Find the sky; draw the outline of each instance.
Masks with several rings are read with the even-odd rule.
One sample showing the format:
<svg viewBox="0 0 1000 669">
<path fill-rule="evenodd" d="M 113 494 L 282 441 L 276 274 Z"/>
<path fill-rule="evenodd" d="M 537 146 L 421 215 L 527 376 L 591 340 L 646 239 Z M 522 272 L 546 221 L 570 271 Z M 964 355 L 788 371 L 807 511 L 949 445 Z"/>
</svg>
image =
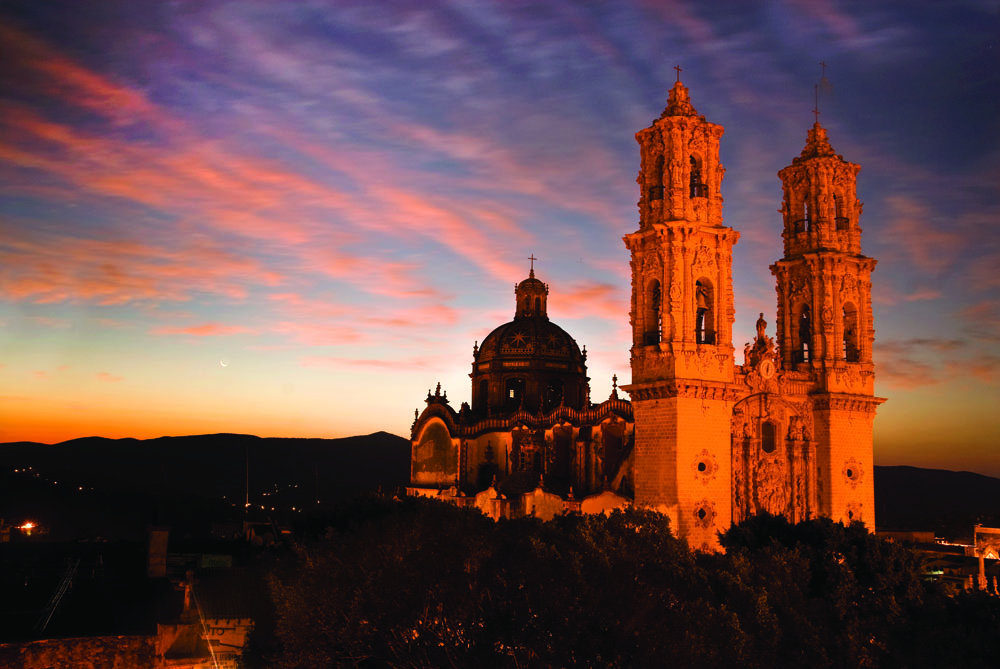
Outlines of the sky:
<svg viewBox="0 0 1000 669">
<path fill-rule="evenodd" d="M 1000 2 L 986 1 L 559 2 L 532 3 L 500 1 L 340 2 L 261 0 L 176 2 L 6 0 L 0 7 L 0 441 L 56 442 L 81 436 L 138 437 L 224 432 L 328 438 L 385 430 L 405 437 L 428 389 L 440 382 L 455 407 L 469 399 L 473 344 L 514 316 L 513 286 L 527 275 L 532 253 L 537 275 L 550 285 L 549 316 L 586 346 L 594 401 L 629 379 L 629 264 L 622 237 L 638 228 L 636 132 L 660 115 L 679 66 L 697 112 L 723 127 L 725 222 L 742 234 L 734 251 L 735 343 L 752 340 L 757 312 L 764 312 L 773 336 L 776 298 L 768 266 L 781 256 L 780 183 L 775 174 L 803 149 L 824 61 L 827 65 L 819 118 L 837 152 L 863 168 L 858 176 L 863 252 L 878 260 L 874 281 L 876 394 L 888 398 L 875 421 L 875 462 L 1000 473 Z"/>
</svg>

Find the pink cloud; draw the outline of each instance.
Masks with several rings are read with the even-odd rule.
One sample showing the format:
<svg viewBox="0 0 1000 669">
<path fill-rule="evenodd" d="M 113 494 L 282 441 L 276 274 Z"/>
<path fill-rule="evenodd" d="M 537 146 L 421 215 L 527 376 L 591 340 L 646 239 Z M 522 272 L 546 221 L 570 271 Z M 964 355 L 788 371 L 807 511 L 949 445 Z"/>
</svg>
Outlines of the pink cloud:
<svg viewBox="0 0 1000 669">
<path fill-rule="evenodd" d="M 975 337 L 989 341 L 1000 341 L 1000 300 L 986 300 L 961 309 L 957 314 L 967 323 L 968 331 Z"/>
<path fill-rule="evenodd" d="M 34 70 L 34 76 L 25 76 L 19 83 L 43 92 L 71 99 L 75 103 L 124 124 L 134 122 L 137 117 L 147 119 L 159 119 L 160 115 L 155 107 L 140 92 L 117 84 L 106 78 L 80 66 L 60 54 L 43 42 L 7 24 L 0 24 L 0 42 L 4 43 L 12 58 L 16 55 L 19 66 Z"/>
<path fill-rule="evenodd" d="M 73 324 L 70 320 L 63 318 L 59 318 L 36 316 L 30 318 L 33 322 L 44 327 L 56 329 L 64 329 L 68 328 Z"/>
<path fill-rule="evenodd" d="M 949 267 L 957 258 L 966 242 L 964 236 L 958 232 L 934 222 L 934 216 L 923 203 L 911 198 L 895 195 L 886 198 L 890 213 L 890 220 L 886 232 L 905 256 L 905 261 L 913 264 L 919 271 L 933 275 L 939 275 Z"/>
<path fill-rule="evenodd" d="M 877 382 L 901 389 L 915 389 L 961 379 L 975 378 L 988 383 L 1000 382 L 1000 357 L 971 349 L 969 343 L 960 339 L 915 338 L 916 339 L 876 342 L 875 357 L 877 368 Z"/>
<path fill-rule="evenodd" d="M 178 334 L 202 337 L 221 336 L 228 336 L 240 334 L 250 334 L 254 331 L 243 326 L 227 325 L 216 323 L 205 323 L 200 325 L 188 326 L 164 326 L 156 328 L 150 331 L 150 334 L 161 335 L 174 335 Z"/>
<path fill-rule="evenodd" d="M 97 374 L 98 380 L 113 383 L 122 381 L 124 377 L 113 375 L 107 372 L 101 372 Z"/>
<path fill-rule="evenodd" d="M 369 369 L 394 370 L 432 369 L 432 365 L 426 357 L 418 357 L 402 360 L 380 359 L 358 359 L 345 357 L 327 356 L 308 356 L 300 359 L 300 364 L 305 367 L 332 367 L 341 368 L 345 367 Z"/>
<path fill-rule="evenodd" d="M 607 283 L 590 281 L 573 283 L 550 296 L 549 311 L 554 314 L 564 315 L 569 318 L 581 318 L 594 317 L 618 320 L 626 318 L 630 307 L 628 294 L 623 291 L 622 287 Z"/>
<path fill-rule="evenodd" d="M 364 333 L 358 329 L 347 325 L 285 321 L 277 324 L 271 329 L 275 332 L 287 335 L 301 343 L 313 346 L 328 346 L 359 342 L 364 340 Z"/>
</svg>

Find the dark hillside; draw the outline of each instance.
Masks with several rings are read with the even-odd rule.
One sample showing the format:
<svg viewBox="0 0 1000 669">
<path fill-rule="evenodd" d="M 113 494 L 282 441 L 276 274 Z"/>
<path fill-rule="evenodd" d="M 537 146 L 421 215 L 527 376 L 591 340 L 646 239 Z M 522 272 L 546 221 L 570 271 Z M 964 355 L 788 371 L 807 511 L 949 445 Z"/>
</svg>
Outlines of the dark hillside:
<svg viewBox="0 0 1000 669">
<path fill-rule="evenodd" d="M 971 538 L 973 524 L 978 522 L 988 526 L 998 526 L 1000 522 L 1000 479 L 969 472 L 959 472 L 903 466 L 875 466 L 875 495 L 877 525 L 885 529 L 903 529 L 934 530 L 938 535 L 953 538 Z"/>
<path fill-rule="evenodd" d="M 242 512 L 248 494 L 254 512 L 281 518 L 320 507 L 353 498 L 380 488 L 390 491 L 407 484 L 409 476 L 409 441 L 380 431 L 370 435 L 333 439 L 260 438 L 255 436 L 227 434 L 168 437 L 146 440 L 89 437 L 51 445 L 28 443 L 0 444 L 0 475 L 6 492 L 0 497 L 0 516 L 14 522 L 35 516 L 44 523 L 38 512 L 55 505 L 49 527 L 69 539 L 76 534 L 112 531 L 122 523 L 132 526 L 141 517 L 140 530 L 148 523 L 174 523 L 199 517 L 206 523 Z M 121 521 L 103 529 L 111 516 Z"/>
</svg>

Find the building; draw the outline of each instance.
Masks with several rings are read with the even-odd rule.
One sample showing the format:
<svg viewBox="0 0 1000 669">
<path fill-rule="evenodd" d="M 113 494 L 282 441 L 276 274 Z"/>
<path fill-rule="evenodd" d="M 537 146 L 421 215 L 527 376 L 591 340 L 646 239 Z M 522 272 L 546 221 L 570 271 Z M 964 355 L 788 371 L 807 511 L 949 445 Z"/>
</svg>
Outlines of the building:
<svg viewBox="0 0 1000 669">
<path fill-rule="evenodd" d="M 515 314 L 513 320 L 497 327 L 472 351 L 472 405 L 464 404 L 456 412 L 439 386 L 427 395 L 425 411 L 416 416 L 412 429 L 411 494 L 438 495 L 459 503 L 473 503 L 494 517 L 533 513 L 544 517 L 585 504 L 587 496 L 597 496 L 603 505 L 620 506 L 632 497 L 630 457 L 635 437 L 630 402 L 618 397 L 616 384 L 605 402 L 591 403 L 585 352 L 567 332 L 547 318 L 548 286 L 534 276 L 533 265 L 528 277 L 515 287 Z M 601 496 L 606 490 L 622 491 L 609 500 Z"/>
<path fill-rule="evenodd" d="M 440 394 L 428 395 L 428 406 L 413 424 L 413 491 L 452 484 L 452 496 L 483 490 L 495 475 L 502 489 L 507 477 L 530 473 L 569 480 L 593 493 L 603 470 L 611 490 L 668 514 L 678 535 L 704 550 L 717 547 L 717 532 L 761 510 L 784 515 L 793 522 L 817 516 L 874 526 L 872 425 L 881 398 L 874 397 L 871 275 L 876 263 L 861 253 L 860 203 L 855 195 L 858 166 L 836 154 L 818 121 L 808 132 L 805 149 L 781 172 L 784 255 L 771 266 L 777 290 L 776 335 L 772 340 L 761 313 L 754 342 L 744 344 L 742 364 L 736 364 L 733 340 L 732 250 L 740 235 L 723 223 L 719 145 L 724 129 L 698 114 L 679 79 L 661 116 L 635 135 L 640 146 L 639 229 L 623 238 L 631 256 L 632 292 L 629 316 L 632 329 L 630 402 L 613 397 L 597 407 L 586 400 L 585 357 L 566 334 L 543 318 L 548 288 L 532 275 L 518 286 L 516 319 L 494 330 L 474 353 L 472 406 L 456 414 Z M 555 373 L 553 353 L 543 341 L 551 335 L 567 344 L 561 355 L 567 366 Z M 625 436 L 619 442 L 602 437 L 617 424 Z"/>
</svg>

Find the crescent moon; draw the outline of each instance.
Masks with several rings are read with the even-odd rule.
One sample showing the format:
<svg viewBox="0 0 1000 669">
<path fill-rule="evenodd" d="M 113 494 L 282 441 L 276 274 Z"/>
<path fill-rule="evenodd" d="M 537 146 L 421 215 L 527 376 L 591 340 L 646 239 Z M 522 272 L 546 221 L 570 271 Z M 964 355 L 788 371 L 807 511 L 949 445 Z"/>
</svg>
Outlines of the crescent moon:
<svg viewBox="0 0 1000 669">
<path fill-rule="evenodd" d="M 228 365 L 225 360 L 220 360 L 220 366 L 225 367 L 229 366 Z"/>
</svg>

